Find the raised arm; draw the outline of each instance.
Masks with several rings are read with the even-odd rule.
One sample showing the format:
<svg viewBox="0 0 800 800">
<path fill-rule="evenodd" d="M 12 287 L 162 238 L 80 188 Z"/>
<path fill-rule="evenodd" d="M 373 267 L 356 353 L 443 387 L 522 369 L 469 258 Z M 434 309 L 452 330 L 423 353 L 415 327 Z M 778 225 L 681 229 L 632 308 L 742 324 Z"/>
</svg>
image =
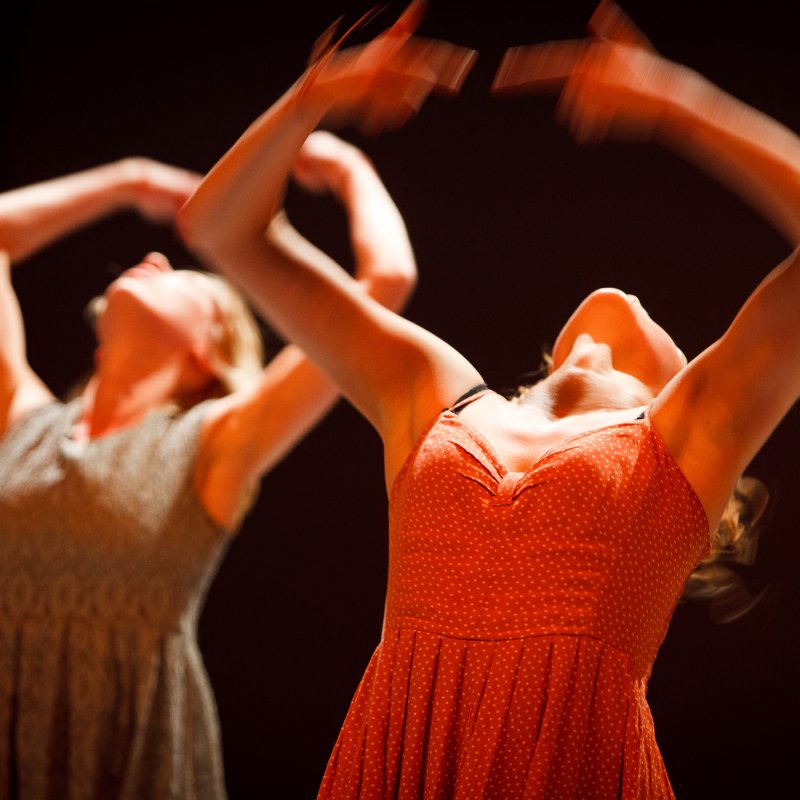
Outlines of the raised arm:
<svg viewBox="0 0 800 800">
<path fill-rule="evenodd" d="M 309 136 L 299 154 L 294 167 L 294 180 L 311 192 L 331 192 L 347 209 L 350 240 L 355 260 L 355 276 L 375 299 L 392 310 L 401 311 L 410 290 L 415 285 L 417 274 L 415 259 L 404 221 L 369 159 L 362 151 L 328 132 L 318 131 Z"/>
<path fill-rule="evenodd" d="M 116 162 L 0 194 L 0 248 L 8 253 L 12 263 L 16 263 L 61 237 L 112 213 L 127 209 L 136 210 L 155 222 L 171 222 L 177 211 L 198 185 L 199 175 L 145 158 L 128 158 Z"/>
<path fill-rule="evenodd" d="M 699 356 L 664 390 L 653 405 L 652 417 L 708 511 L 711 522 L 715 524 L 738 477 L 800 396 L 800 251 L 796 251 L 768 275 L 755 290 L 722 337 Z M 800 138 L 781 124 L 725 93 L 694 71 L 660 61 L 649 67 L 657 75 L 661 93 L 666 99 L 656 130 L 656 140 L 683 155 L 741 195 L 783 234 L 792 248 L 800 246 Z"/>
<path fill-rule="evenodd" d="M 447 44 L 416 39 L 409 35 L 407 14 L 396 26 L 366 46 L 336 53 L 313 71 L 313 81 L 301 80 L 256 121 L 212 170 L 179 215 L 181 229 L 188 244 L 200 253 L 203 259 L 241 285 L 257 307 L 284 337 L 296 343 L 326 371 L 381 433 L 387 446 L 387 474 L 389 481 L 420 432 L 435 414 L 478 379 L 476 371 L 458 354 L 434 336 L 385 309 L 326 256 L 303 239 L 279 213 L 285 185 L 301 145 L 323 117 L 367 121 L 371 128 L 401 123 L 418 108 L 433 88 L 456 89 L 471 59 L 471 54 Z"/>
<path fill-rule="evenodd" d="M 688 159 L 721 181 L 749 202 L 784 235 L 793 247 L 800 244 L 800 142 L 796 134 L 775 120 L 729 95 L 697 72 L 661 56 L 638 29 L 613 2 L 602 1 L 589 24 L 596 37 L 585 41 L 559 42 L 509 49 L 493 84 L 496 92 L 514 93 L 561 90 L 557 114 L 567 124 L 579 142 L 589 143 L 611 138 L 656 141 Z"/>
<path fill-rule="evenodd" d="M 216 404 L 205 417 L 194 484 L 208 512 L 225 527 L 233 527 L 240 510 L 241 500 L 255 481 L 285 456 L 322 417 L 340 396 L 337 386 L 316 368 L 298 347 L 290 343 L 269 363 L 258 386 L 251 392 L 234 395 Z M 369 160 L 360 150 L 327 132 L 312 133 L 302 148 L 295 165 L 295 179 L 311 192 L 329 191 L 340 200 L 347 214 L 358 282 L 368 294 L 392 310 L 402 310 L 415 285 L 417 272 L 413 253 L 401 215 Z"/>
<path fill-rule="evenodd" d="M 11 263 L 7 252 L 0 250 L 0 439 L 12 424 L 27 412 L 50 401 L 53 395 L 30 367 L 27 361 L 23 321 L 17 298 L 11 283 Z"/>
<path fill-rule="evenodd" d="M 595 19 L 595 29 L 603 35 L 614 36 L 614 27 L 605 24 L 612 16 L 623 21 L 621 42 L 602 37 L 586 42 L 545 45 L 509 54 L 498 78 L 498 88 L 538 88 L 564 84 L 558 111 L 581 141 L 596 141 L 610 136 L 659 141 L 721 178 L 750 202 L 781 230 L 794 248 L 800 243 L 800 138 L 782 125 L 730 96 L 695 72 L 658 55 L 611 3 L 603 2 Z M 711 525 L 715 526 L 733 488 L 735 481 L 800 395 L 800 251 L 796 251 L 758 286 L 722 337 L 683 369 L 657 397 L 650 415 L 705 506 Z"/>
<path fill-rule="evenodd" d="M 0 194 L 0 435 L 26 412 L 50 400 L 53 396 L 27 363 L 23 321 L 11 281 L 11 266 L 57 239 L 106 215 L 129 207 L 156 221 L 171 220 L 176 210 L 196 187 L 200 176 L 143 158 L 130 158 L 111 164 Z"/>
</svg>

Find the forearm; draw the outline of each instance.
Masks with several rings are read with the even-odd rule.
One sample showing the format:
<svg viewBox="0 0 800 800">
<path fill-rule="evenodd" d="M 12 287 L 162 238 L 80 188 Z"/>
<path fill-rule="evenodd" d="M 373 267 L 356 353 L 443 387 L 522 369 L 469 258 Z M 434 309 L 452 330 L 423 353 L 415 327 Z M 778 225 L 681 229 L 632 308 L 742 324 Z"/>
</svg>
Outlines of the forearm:
<svg viewBox="0 0 800 800">
<path fill-rule="evenodd" d="M 205 177 L 200 186 L 178 214 L 178 227 L 187 245 L 216 270 L 228 276 L 250 299 L 255 307 L 283 338 L 297 344 L 343 388 L 348 381 L 355 355 L 365 343 L 359 328 L 370 304 L 365 286 L 358 287 L 342 268 L 294 231 L 281 211 L 285 187 L 301 147 L 324 114 L 324 104 L 313 100 L 310 92 L 301 92 L 299 82 L 257 119 Z M 368 418 L 375 420 L 376 411 L 361 407 Z"/>
<path fill-rule="evenodd" d="M 24 329 L 22 317 L 18 301 L 11 285 L 10 272 L 11 265 L 6 253 L 0 249 L 0 436 L 15 419 L 29 408 L 38 403 L 46 402 L 52 395 L 37 376 L 33 373 L 26 359 Z"/>
<path fill-rule="evenodd" d="M 237 266 L 235 251 L 245 241 L 261 238 L 273 218 L 281 208 L 288 178 L 300 147 L 322 117 L 325 109 L 305 100 L 297 83 L 253 123 L 205 177 L 199 187 L 179 212 L 177 219 L 178 227 L 186 244 L 205 257 L 220 270 L 236 278 Z"/>
<path fill-rule="evenodd" d="M 258 119 L 216 165 L 178 215 L 179 228 L 187 244 L 208 263 L 234 280 L 283 338 L 296 344 L 334 380 L 351 402 L 381 431 L 414 429 L 416 416 L 429 420 L 428 405 L 442 408 L 438 379 L 424 379 L 432 372 L 445 374 L 443 396 L 453 395 L 451 382 L 461 387 L 476 371 L 442 342 L 383 307 L 332 260 L 298 235 L 279 214 L 287 180 L 302 146 L 319 121 L 331 111 L 342 121 L 363 123 L 376 130 L 405 123 L 434 88 L 458 89 L 472 54 L 445 43 L 411 39 L 412 21 L 406 15 L 396 27 L 366 45 L 339 52 L 314 73 L 315 81 L 304 88 L 302 80 Z M 420 383 L 436 385 L 435 396 L 415 405 L 406 401 Z"/>
<path fill-rule="evenodd" d="M 393 200 L 371 164 L 364 155 L 357 151 L 351 159 L 342 182 L 341 197 L 348 210 L 350 235 L 356 262 L 356 272 L 369 293 L 380 302 L 393 310 L 401 310 L 416 283 L 417 272 L 415 259 L 404 221 Z"/>
<path fill-rule="evenodd" d="M 21 260 L 66 234 L 76 230 L 104 216 L 133 205 L 137 176 L 137 159 L 127 159 L 0 194 L 0 248 L 7 252 L 12 262 Z"/>
<path fill-rule="evenodd" d="M 793 247 L 800 244 L 800 139 L 795 133 L 768 116 L 737 100 L 697 74 L 686 71 L 680 90 L 671 98 L 659 127 L 658 138 L 667 146 L 683 155 L 716 177 L 749 202 L 784 235 Z"/>
</svg>

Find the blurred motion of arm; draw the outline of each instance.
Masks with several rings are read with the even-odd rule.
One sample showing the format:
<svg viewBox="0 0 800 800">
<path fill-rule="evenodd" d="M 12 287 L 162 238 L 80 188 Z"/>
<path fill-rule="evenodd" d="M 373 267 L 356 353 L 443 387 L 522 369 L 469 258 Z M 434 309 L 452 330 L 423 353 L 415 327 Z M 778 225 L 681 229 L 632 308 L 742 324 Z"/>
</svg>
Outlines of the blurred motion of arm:
<svg viewBox="0 0 800 800">
<path fill-rule="evenodd" d="M 429 359 L 454 359 L 448 348 L 388 311 L 367 293 L 324 254 L 291 228 L 281 211 L 286 183 L 307 137 L 323 119 L 353 124 L 372 132 L 402 125 L 417 112 L 432 91 L 457 92 L 475 57 L 472 51 L 444 42 L 413 37 L 422 6 L 414 2 L 389 29 L 364 45 L 330 52 L 322 56 L 292 88 L 247 129 L 210 172 L 180 212 L 179 227 L 187 244 L 214 268 L 232 278 L 283 337 L 295 343 L 331 377 L 380 432 L 394 426 L 387 419 L 405 415 L 430 419 L 429 406 L 442 409 L 438 382 L 430 400 L 410 410 L 405 395 L 415 383 L 413 376 L 430 375 Z M 365 265 L 408 269 L 410 254 L 405 233 L 367 164 L 354 162 L 339 185 L 338 195 L 348 208 L 359 279 L 365 277 Z M 389 246 L 396 244 L 401 248 L 388 259 Z M 463 392 L 461 373 L 456 369 L 459 390 Z M 455 396 L 447 383 L 444 392 L 448 398 Z M 416 430 L 416 421 L 404 428 Z M 386 232 L 391 239 L 380 242 Z"/>
<path fill-rule="evenodd" d="M 730 187 L 763 214 L 795 247 L 800 243 L 800 140 L 796 134 L 773 119 L 729 95 L 700 74 L 661 56 L 621 9 L 608 0 L 602 0 L 588 26 L 594 37 L 583 41 L 554 42 L 508 50 L 494 82 L 494 91 L 510 94 L 561 90 L 558 113 L 580 143 L 598 142 L 608 138 L 635 140 L 655 140 L 679 153 Z"/>
<path fill-rule="evenodd" d="M 768 116 L 737 100 L 698 74 L 665 62 L 665 75 L 672 70 L 676 78 L 670 99 L 659 125 L 657 138 L 715 176 L 755 206 L 785 237 L 794 248 L 800 245 L 800 138 L 792 131 Z"/>
</svg>

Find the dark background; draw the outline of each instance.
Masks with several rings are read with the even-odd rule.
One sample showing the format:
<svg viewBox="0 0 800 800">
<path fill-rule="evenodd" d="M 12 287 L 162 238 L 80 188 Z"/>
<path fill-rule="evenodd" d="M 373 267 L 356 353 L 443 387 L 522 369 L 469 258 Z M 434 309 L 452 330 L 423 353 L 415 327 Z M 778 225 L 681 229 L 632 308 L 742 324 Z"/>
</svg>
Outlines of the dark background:
<svg viewBox="0 0 800 800">
<path fill-rule="evenodd" d="M 782 240 L 740 201 L 674 156 L 653 146 L 612 144 L 579 149 L 553 120 L 553 98 L 492 99 L 487 90 L 505 46 L 581 35 L 594 3 L 571 0 L 460 2 L 433 0 L 421 32 L 477 48 L 482 54 L 458 100 L 433 99 L 403 131 L 372 139 L 346 134 L 369 152 L 406 219 L 421 270 L 420 286 L 407 314 L 466 353 L 495 389 L 513 385 L 518 375 L 538 365 L 541 344 L 551 341 L 575 304 L 591 289 L 608 284 L 636 294 L 691 358 L 720 334 L 759 279 L 789 252 Z M 220 709 L 231 798 L 312 797 L 354 690 L 380 634 L 386 567 L 386 513 L 378 436 L 343 404 L 264 481 L 261 496 L 212 586 L 200 628 L 201 643 Z M 300 72 L 315 37 L 342 12 L 352 21 L 367 3 L 221 3 L 208 7 L 186 2 L 124 4 L 34 1 L 3 6 L 0 186 L 10 188 L 138 153 L 203 172 Z M 769 584 L 768 596 L 747 619 L 722 627 L 710 623 L 702 606 L 680 606 L 650 681 L 650 698 L 663 755 L 679 798 L 779 796 L 783 784 L 793 785 L 800 746 L 798 541 L 795 502 L 800 417 L 792 412 L 750 468 L 769 485 L 774 501 L 757 577 Z M 797 83 L 800 64 L 790 3 L 631 2 L 624 5 L 658 47 L 794 129 L 800 129 Z M 170 231 L 149 228 L 133 215 L 120 215 L 55 245 L 26 263 L 15 278 L 28 325 L 30 361 L 58 393 L 91 364 L 92 336 L 80 319 L 85 300 L 103 289 L 116 265 L 129 266 L 150 249 L 161 249 L 180 265 L 190 260 Z M 293 221 L 312 239 L 349 264 L 343 214 L 332 203 L 291 194 Z M 395 17 L 396 5 L 368 30 L 373 33 Z"/>
</svg>

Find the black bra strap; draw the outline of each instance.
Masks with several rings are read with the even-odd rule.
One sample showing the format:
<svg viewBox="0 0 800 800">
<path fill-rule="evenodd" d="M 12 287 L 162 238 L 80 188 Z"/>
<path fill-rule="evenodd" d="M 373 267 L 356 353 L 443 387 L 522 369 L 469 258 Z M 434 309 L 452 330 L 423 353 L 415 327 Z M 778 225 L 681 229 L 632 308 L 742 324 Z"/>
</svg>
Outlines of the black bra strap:
<svg viewBox="0 0 800 800">
<path fill-rule="evenodd" d="M 457 414 L 467 405 L 477 399 L 488 391 L 490 391 L 486 383 L 482 383 L 473 387 L 459 397 L 449 408 L 445 409 L 455 414 Z"/>
</svg>

